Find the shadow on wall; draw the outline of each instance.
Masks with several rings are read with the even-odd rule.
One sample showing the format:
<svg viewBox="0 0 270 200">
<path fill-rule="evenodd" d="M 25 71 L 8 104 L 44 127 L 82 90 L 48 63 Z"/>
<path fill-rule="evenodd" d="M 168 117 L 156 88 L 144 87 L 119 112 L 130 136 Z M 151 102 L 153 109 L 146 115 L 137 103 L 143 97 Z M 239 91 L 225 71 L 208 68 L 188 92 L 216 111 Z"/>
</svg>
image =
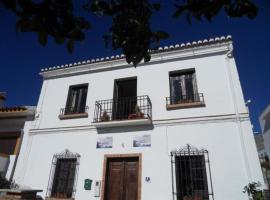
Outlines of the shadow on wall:
<svg viewBox="0 0 270 200">
<path fill-rule="evenodd" d="M 97 133 L 99 134 L 116 133 L 133 132 L 146 131 L 155 129 L 154 128 L 154 127 L 151 123 L 151 125 L 132 126 L 120 127 L 101 128 L 97 128 Z"/>
</svg>

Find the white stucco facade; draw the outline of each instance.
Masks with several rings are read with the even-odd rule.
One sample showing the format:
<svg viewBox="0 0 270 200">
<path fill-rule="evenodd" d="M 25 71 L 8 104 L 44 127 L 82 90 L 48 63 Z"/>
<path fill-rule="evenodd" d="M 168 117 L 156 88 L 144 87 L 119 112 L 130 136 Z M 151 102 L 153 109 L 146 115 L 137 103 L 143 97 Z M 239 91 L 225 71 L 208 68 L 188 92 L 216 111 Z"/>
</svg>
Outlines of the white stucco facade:
<svg viewBox="0 0 270 200">
<path fill-rule="evenodd" d="M 247 195 L 242 192 L 244 186 L 253 181 L 264 183 L 258 158 L 249 116 L 246 108 L 234 58 L 232 54 L 232 42 L 230 38 L 214 42 L 210 42 L 200 45 L 191 45 L 186 48 L 175 49 L 168 51 L 162 51 L 152 54 L 152 60 L 135 68 L 126 64 L 124 59 L 118 59 L 86 64 L 70 67 L 44 71 L 41 74 L 44 78 L 37 109 L 37 115 L 35 120 L 26 124 L 23 142 L 15 173 L 15 182 L 21 186 L 44 190 L 41 196 L 45 197 L 50 175 L 50 171 L 54 154 L 63 152 L 65 149 L 80 154 L 80 160 L 76 190 L 75 199 L 81 200 L 94 199 L 99 200 L 101 197 L 94 197 L 94 190 L 84 190 L 84 179 L 102 180 L 104 155 L 117 154 L 141 154 L 142 158 L 141 185 L 140 195 L 142 200 L 154 199 L 159 200 L 177 198 L 173 195 L 174 187 L 174 173 L 171 162 L 171 152 L 184 147 L 188 144 L 199 149 L 206 149 L 209 153 L 209 157 L 211 176 L 207 174 L 209 192 L 214 194 L 208 199 L 223 200 L 237 200 L 248 199 Z M 112 128 L 97 129 L 93 123 L 94 117 L 95 101 L 105 99 L 112 99 L 114 80 L 129 77 L 137 77 L 137 95 L 148 95 L 152 103 L 152 121 L 151 125 L 120 126 Z M 170 96 L 169 77 L 169 72 L 188 69 L 195 69 L 197 82 L 198 92 L 204 95 L 205 106 L 171 110 L 167 110 L 165 98 Z M 88 83 L 88 90 L 86 104 L 89 108 L 87 118 L 68 119 L 64 120 L 59 119 L 59 110 L 65 107 L 69 86 Z M 151 147 L 133 147 L 133 138 L 139 135 L 151 135 Z M 113 148 L 101 149 L 96 148 L 98 137 L 113 137 Z"/>
</svg>

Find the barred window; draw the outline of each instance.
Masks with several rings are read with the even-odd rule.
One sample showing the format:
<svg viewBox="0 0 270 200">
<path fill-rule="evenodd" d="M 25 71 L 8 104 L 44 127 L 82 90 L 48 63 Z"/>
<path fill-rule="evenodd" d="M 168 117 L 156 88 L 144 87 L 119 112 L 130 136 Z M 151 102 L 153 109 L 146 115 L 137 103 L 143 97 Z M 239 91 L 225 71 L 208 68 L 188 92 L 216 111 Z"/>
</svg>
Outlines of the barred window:
<svg viewBox="0 0 270 200">
<path fill-rule="evenodd" d="M 74 154 L 66 150 L 65 152 L 58 154 L 54 155 L 51 169 L 50 178 L 48 186 L 47 195 L 48 197 L 59 198 L 73 198 L 75 193 L 77 174 L 80 156 L 78 154 Z"/>
<path fill-rule="evenodd" d="M 190 199 L 203 200 L 208 200 L 213 199 L 211 178 L 209 162 L 208 161 L 208 152 L 205 150 L 200 150 L 193 148 L 188 144 L 186 147 L 179 150 L 171 153 L 172 161 L 174 170 L 175 184 L 174 191 L 175 189 L 174 195 L 175 194 L 177 200 L 186 200 Z"/>
</svg>

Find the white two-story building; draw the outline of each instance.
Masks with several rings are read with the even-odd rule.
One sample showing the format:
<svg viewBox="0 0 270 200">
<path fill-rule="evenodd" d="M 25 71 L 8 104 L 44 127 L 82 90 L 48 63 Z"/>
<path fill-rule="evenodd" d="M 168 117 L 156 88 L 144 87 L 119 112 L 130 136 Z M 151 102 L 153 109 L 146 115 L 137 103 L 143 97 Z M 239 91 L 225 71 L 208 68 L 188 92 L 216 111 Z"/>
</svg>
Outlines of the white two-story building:
<svg viewBox="0 0 270 200">
<path fill-rule="evenodd" d="M 249 197 L 243 191 L 243 187 L 253 181 L 264 183 L 252 131 L 249 115 L 246 108 L 233 54 L 232 38 L 228 36 L 161 48 L 151 52 L 152 60 L 147 63 L 143 63 L 136 67 L 127 64 L 123 56 L 114 56 L 43 69 L 40 73 L 44 79 L 38 104 L 36 119 L 26 126 L 31 128 L 24 137 L 14 177 L 15 182 L 21 186 L 44 190 L 41 196 L 54 199 L 104 200 L 243 200 Z"/>
</svg>

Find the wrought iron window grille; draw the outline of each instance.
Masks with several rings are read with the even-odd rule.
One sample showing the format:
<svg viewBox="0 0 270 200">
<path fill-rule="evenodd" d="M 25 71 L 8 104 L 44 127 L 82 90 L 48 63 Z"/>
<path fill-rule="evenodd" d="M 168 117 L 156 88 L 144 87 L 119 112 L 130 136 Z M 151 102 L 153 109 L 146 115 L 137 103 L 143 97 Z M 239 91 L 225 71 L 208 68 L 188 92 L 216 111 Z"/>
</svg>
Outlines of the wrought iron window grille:
<svg viewBox="0 0 270 200">
<path fill-rule="evenodd" d="M 60 192 L 64 194 L 56 197 L 63 198 L 73 198 L 75 197 L 77 182 L 78 174 L 78 170 L 80 162 L 80 155 L 77 153 L 73 153 L 66 149 L 65 151 L 54 155 L 52 161 L 49 178 L 47 190 L 46 195 L 46 197 L 55 197 L 56 188 L 54 188 L 57 180 L 60 177 L 55 177 L 60 174 L 56 174 L 57 170 L 57 166 L 58 162 L 65 161 L 69 162 L 69 168 L 64 169 L 64 171 L 68 171 L 66 172 L 72 175 L 69 178 L 69 180 L 64 180 L 67 184 L 71 183 L 72 187 L 62 188 Z M 72 169 L 72 173 L 70 173 L 70 165 Z M 67 182 L 70 181 L 69 183 Z"/>
<path fill-rule="evenodd" d="M 70 107 L 62 108 L 61 107 L 60 112 L 59 116 L 67 115 L 78 114 L 88 113 L 89 107 L 87 106 L 78 108 L 74 107 Z"/>
<path fill-rule="evenodd" d="M 208 151 L 204 149 L 198 149 L 188 144 L 187 146 L 171 152 L 171 160 L 172 180 L 172 184 L 173 200 L 183 200 L 191 198 L 198 200 L 214 200 L 212 181 Z"/>
<path fill-rule="evenodd" d="M 197 103 L 204 103 L 204 97 L 203 93 L 195 93 L 193 94 L 186 95 L 182 95 L 175 97 L 166 97 L 166 105 L 179 104 Z"/>
</svg>

